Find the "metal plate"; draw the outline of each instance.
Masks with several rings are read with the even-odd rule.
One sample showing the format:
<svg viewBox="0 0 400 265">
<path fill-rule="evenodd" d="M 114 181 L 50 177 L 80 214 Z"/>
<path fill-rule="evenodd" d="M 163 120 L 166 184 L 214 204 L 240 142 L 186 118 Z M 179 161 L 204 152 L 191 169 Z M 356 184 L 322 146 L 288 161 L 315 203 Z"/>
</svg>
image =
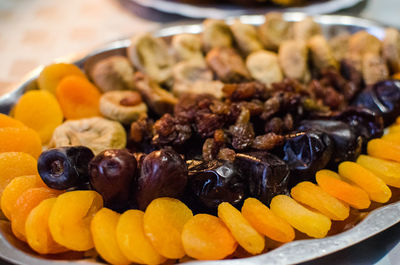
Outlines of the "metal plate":
<svg viewBox="0 0 400 265">
<path fill-rule="evenodd" d="M 315 2 L 315 1 L 305 6 L 299 7 L 287 7 L 287 8 L 268 5 L 255 7 L 248 7 L 232 4 L 206 4 L 198 5 L 186 3 L 178 0 L 127 0 L 141 6 L 159 11 L 164 13 L 181 15 L 182 16 L 193 18 L 209 18 L 224 19 L 230 16 L 237 16 L 245 14 L 261 14 L 272 11 L 302 12 L 314 15 L 315 14 L 320 14 L 331 13 L 351 7 L 363 1 L 364 0 L 335 0 Z"/>
<path fill-rule="evenodd" d="M 382 207 L 373 211 L 360 223 L 353 228 L 340 234 L 322 239 L 314 239 L 294 241 L 264 254 L 253 257 L 233 260 L 211 261 L 204 262 L 194 261 L 189 263 L 195 265 L 223 265 L 288 264 L 303 262 L 317 258 L 337 251 L 353 245 L 370 237 L 400 222 L 400 201 Z M 44 265 L 57 264 L 61 265 L 74 263 L 79 264 L 95 264 L 96 260 L 52 260 L 31 252 L 28 247 L 17 240 L 11 233 L 8 222 L 0 220 L 0 257 L 13 263 L 17 264 Z M 314 16 L 315 21 L 322 25 L 324 34 L 328 37 L 344 31 L 353 32 L 366 30 L 380 39 L 384 36 L 384 27 L 376 22 L 363 19 L 345 16 L 323 15 Z M 130 39 L 123 39 L 109 44 L 89 52 L 58 59 L 56 62 L 71 62 L 83 68 L 89 67 L 98 60 L 112 54 L 125 54 L 125 48 L 130 45 Z M 36 79 L 43 67 L 39 67 L 33 71 L 9 93 L 0 97 L 0 109 L 1 113 L 7 113 L 19 97 L 27 90 L 36 88 Z M 166 37 L 182 33 L 200 33 L 202 29 L 202 24 L 181 24 L 169 26 L 153 32 L 157 36 Z M 252 16 L 243 16 L 239 17 L 242 22 L 254 25 L 259 25 L 263 23 L 265 16 L 256 15 Z M 301 13 L 285 13 L 284 18 L 289 21 L 299 21 L 307 15 Z M 226 23 L 231 23 L 234 18 L 229 18 Z"/>
</svg>

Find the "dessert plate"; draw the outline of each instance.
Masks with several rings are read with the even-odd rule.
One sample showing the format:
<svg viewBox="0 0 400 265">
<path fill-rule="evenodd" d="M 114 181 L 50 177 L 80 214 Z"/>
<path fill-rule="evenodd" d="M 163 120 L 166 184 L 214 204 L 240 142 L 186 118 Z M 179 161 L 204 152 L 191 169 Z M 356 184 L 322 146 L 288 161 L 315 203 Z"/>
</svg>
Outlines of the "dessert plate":
<svg viewBox="0 0 400 265">
<path fill-rule="evenodd" d="M 135 4 L 158 11 L 165 13 L 181 15 L 181 16 L 193 18 L 210 18 L 223 19 L 230 16 L 237 16 L 245 14 L 261 14 L 272 11 L 303 12 L 309 14 L 322 14 L 334 12 L 351 7 L 363 1 L 364 0 L 340 0 L 318 1 L 312 1 L 312 3 L 299 7 L 282 7 L 267 5 L 254 7 L 231 4 L 200 4 L 202 5 L 186 3 L 182 1 L 174 0 L 126 0 Z"/>
<path fill-rule="evenodd" d="M 298 240 L 287 244 L 261 255 L 252 257 L 232 260 L 210 261 L 190 261 L 189 264 L 198 265 L 225 265 L 290 264 L 308 261 L 346 248 L 373 236 L 400 222 L 400 200 L 374 210 L 361 222 L 353 228 L 339 234 L 321 239 Z M 74 263 L 79 264 L 100 264 L 90 253 L 85 253 L 86 259 L 69 257 L 64 259 L 40 256 L 30 251 L 28 247 L 13 236 L 8 222 L 0 216 L 0 258 L 16 264 L 44 265 L 57 264 L 61 265 Z M 361 30 L 366 30 L 380 39 L 384 36 L 384 26 L 369 20 L 345 16 L 329 15 L 315 15 L 314 20 L 322 26 L 324 34 L 328 37 L 346 31 L 351 33 Z M 92 51 L 55 60 L 59 62 L 71 62 L 85 69 L 89 68 L 98 60 L 111 55 L 120 54 L 125 54 L 125 48 L 130 45 L 130 39 L 123 39 L 108 44 Z M 24 78 L 20 84 L 16 85 L 11 92 L 0 97 L 0 112 L 8 113 L 12 106 L 25 91 L 37 88 L 36 79 L 43 67 L 38 67 Z M 200 33 L 202 29 L 202 24 L 179 24 L 166 27 L 153 32 L 158 37 L 169 37 L 176 34 L 185 33 Z M 264 21 L 264 15 L 250 15 L 238 17 L 244 24 L 261 25 Z M 299 21 L 307 16 L 303 13 L 284 13 L 284 19 L 288 21 Z M 230 23 L 236 18 L 228 18 L 226 23 Z"/>
</svg>

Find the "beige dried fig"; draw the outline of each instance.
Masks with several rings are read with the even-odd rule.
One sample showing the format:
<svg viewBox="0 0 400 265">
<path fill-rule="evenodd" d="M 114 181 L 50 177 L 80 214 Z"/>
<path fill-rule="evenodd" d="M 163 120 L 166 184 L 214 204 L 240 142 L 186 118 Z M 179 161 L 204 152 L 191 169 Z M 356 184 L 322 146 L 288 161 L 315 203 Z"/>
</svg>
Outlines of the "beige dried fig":
<svg viewBox="0 0 400 265">
<path fill-rule="evenodd" d="M 233 34 L 235 40 L 240 50 L 243 54 L 247 56 L 249 54 L 256 51 L 263 49 L 263 46 L 258 37 L 257 34 L 256 28 L 252 25 L 247 24 L 243 24 L 240 20 L 235 20 L 233 24 L 230 27 Z"/>
<path fill-rule="evenodd" d="M 119 149 L 125 148 L 126 144 L 126 134 L 125 130 L 119 122 L 113 121 L 99 117 L 66 121 L 55 129 L 52 138 L 48 147 L 74 146 L 79 145 L 87 146 L 89 148 L 96 154 L 97 154 L 105 150 L 114 148 Z"/>
<path fill-rule="evenodd" d="M 232 33 L 228 25 L 222 20 L 206 19 L 203 23 L 202 42 L 204 50 L 208 51 L 214 48 L 228 47 L 232 47 L 233 42 L 233 38 Z"/>
<path fill-rule="evenodd" d="M 221 81 L 213 80 L 213 75 L 212 70 L 208 69 L 206 65 L 197 63 L 196 61 L 184 61 L 186 62 L 181 62 L 175 65 L 173 71 L 174 81 L 174 85 L 172 91 L 177 96 L 181 95 L 185 93 L 200 94 L 210 94 L 217 98 L 222 98 L 223 94 L 222 89 L 224 85 Z"/>
<path fill-rule="evenodd" d="M 379 54 L 373 53 L 365 53 L 363 57 L 362 58 L 362 68 L 363 78 L 366 85 L 372 85 L 379 81 L 381 81 L 388 78 L 389 76 L 389 71 L 385 61 Z"/>
<path fill-rule="evenodd" d="M 183 82 L 174 84 L 173 91 L 174 94 L 178 96 L 188 93 L 195 94 L 209 94 L 215 97 L 216 98 L 221 99 L 223 96 L 223 89 L 224 85 L 225 84 L 220 81 L 216 80 L 210 81 L 198 80 L 191 83 Z"/>
<path fill-rule="evenodd" d="M 280 66 L 285 76 L 291 78 L 296 79 L 302 82 L 307 82 L 311 79 L 311 75 L 308 66 L 308 49 L 306 43 L 302 41 L 289 40 L 282 43 L 279 49 L 278 56 Z"/>
<path fill-rule="evenodd" d="M 320 70 L 325 69 L 323 68 L 333 67 L 337 69 L 339 67 L 338 63 L 334 57 L 333 53 L 327 41 L 324 36 L 320 35 L 315 35 L 309 39 L 308 44 L 309 49 L 310 49 L 313 66 Z"/>
<path fill-rule="evenodd" d="M 89 74 L 91 78 L 100 91 L 105 92 L 115 90 L 125 90 L 132 89 L 134 85 L 133 82 L 134 70 L 128 59 L 126 57 L 117 55 L 108 57 L 97 62 L 90 70 Z"/>
<path fill-rule="evenodd" d="M 280 45 L 283 41 L 288 40 L 292 37 L 292 23 L 288 22 L 283 19 L 282 13 L 278 12 L 270 12 L 265 15 L 265 22 L 258 27 L 258 31 L 259 37 L 262 43 L 266 49 L 270 50 L 277 51 Z"/>
<path fill-rule="evenodd" d="M 307 41 L 313 36 L 322 34 L 322 30 L 320 25 L 314 21 L 312 17 L 306 17 L 306 18 L 300 21 L 294 23 L 293 27 L 293 31 L 294 39 L 296 40 Z"/>
<path fill-rule="evenodd" d="M 256 80 L 268 86 L 273 83 L 283 81 L 283 75 L 278 61 L 278 57 L 276 53 L 262 50 L 251 53 L 246 60 L 246 65 L 252 77 Z"/>
<path fill-rule="evenodd" d="M 159 83 L 169 83 L 171 78 L 172 72 L 172 67 L 174 63 L 174 59 L 170 54 L 167 45 L 163 39 L 154 37 L 147 33 L 145 34 L 140 34 L 133 37 L 131 41 L 131 45 L 127 49 L 128 57 L 135 67 L 141 71 L 146 74 L 152 79 Z"/>
<path fill-rule="evenodd" d="M 348 51 L 348 46 L 349 40 L 351 35 L 348 33 L 342 33 L 328 40 L 329 45 L 333 54 L 333 55 L 337 62 L 339 62 L 344 59 L 346 54 Z"/>
<path fill-rule="evenodd" d="M 392 73 L 396 73 L 400 72 L 400 34 L 398 30 L 393 28 L 388 28 L 385 32 L 385 37 L 382 42 L 383 46 L 383 56 L 386 60 L 389 66 Z"/>
<path fill-rule="evenodd" d="M 120 91 L 110 91 L 103 94 L 100 99 L 99 106 L 101 114 L 105 117 L 125 124 L 129 124 L 143 116 L 147 116 L 147 106 L 142 100 L 141 96 L 138 92 L 134 91 Z"/>
<path fill-rule="evenodd" d="M 195 61 L 204 62 L 204 57 L 202 53 L 202 48 L 201 39 L 199 35 L 191 34 L 179 34 L 173 36 L 171 43 L 173 49 L 178 61 Z"/>
<path fill-rule="evenodd" d="M 222 82 L 231 83 L 235 83 L 250 80 L 250 75 L 241 56 L 232 48 L 215 48 L 208 52 L 206 57 L 206 61 L 208 65 Z"/>
<path fill-rule="evenodd" d="M 174 106 L 177 102 L 177 98 L 174 97 L 171 93 L 166 90 L 161 88 L 157 83 L 150 79 L 147 75 L 137 72 L 135 75 L 135 87 L 139 93 L 140 93 L 147 104 L 153 111 L 161 116 L 166 113 L 172 113 Z"/>
<path fill-rule="evenodd" d="M 365 31 L 359 31 L 350 36 L 348 51 L 351 53 L 359 54 L 362 56 L 366 53 L 371 53 L 380 54 L 382 46 L 381 41 L 374 36 Z"/>
<path fill-rule="evenodd" d="M 185 62 L 180 62 L 176 64 L 173 68 L 173 73 L 174 83 L 181 82 L 193 82 L 199 80 L 209 81 L 213 80 L 213 74 L 212 72 L 205 64 L 199 63 L 196 61 L 183 61 Z"/>
</svg>

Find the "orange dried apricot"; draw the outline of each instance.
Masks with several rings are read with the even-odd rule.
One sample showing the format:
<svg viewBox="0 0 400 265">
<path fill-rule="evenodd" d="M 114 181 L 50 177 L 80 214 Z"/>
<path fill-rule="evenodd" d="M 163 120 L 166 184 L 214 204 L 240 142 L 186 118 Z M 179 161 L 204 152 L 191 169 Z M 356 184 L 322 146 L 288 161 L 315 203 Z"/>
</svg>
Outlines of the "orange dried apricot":
<svg viewBox="0 0 400 265">
<path fill-rule="evenodd" d="M 400 132 L 395 132 L 397 133 L 391 133 L 383 135 L 381 139 L 386 141 L 391 142 L 397 145 L 400 145 Z"/>
<path fill-rule="evenodd" d="M 151 242 L 147 237 L 144 230 L 143 226 L 143 222 L 144 212 L 137 210 L 128 210 L 121 215 L 117 225 L 116 232 L 118 244 L 123 254 L 132 262 L 142 264 L 150 264 L 155 265 L 164 263 L 166 260 L 166 258 L 162 256 L 156 251 Z"/>
<path fill-rule="evenodd" d="M 36 159 L 29 154 L 21 152 L 5 152 L 0 154 L 0 196 L 2 195 L 3 191 L 10 181 L 16 177 L 28 175 L 38 175 L 37 167 L 37 163 Z"/>
<path fill-rule="evenodd" d="M 185 254 L 181 239 L 181 234 L 184 224 L 193 216 L 192 212 L 185 204 L 178 200 L 173 198 L 162 197 L 154 200 L 148 205 L 143 218 L 143 222 L 145 234 L 149 238 L 157 252 L 166 258 L 175 259 L 182 258 Z"/>
<path fill-rule="evenodd" d="M 64 77 L 73 75 L 78 76 L 85 77 L 84 73 L 76 66 L 72 64 L 64 63 L 55 63 L 44 67 L 39 76 L 37 80 L 39 89 L 48 91 L 53 94 L 55 94 L 57 86 Z"/>
<path fill-rule="evenodd" d="M 321 238 L 325 237 L 330 229 L 331 225 L 331 220 L 323 214 L 315 212 L 306 208 L 288 196 L 284 195 L 276 195 L 271 201 L 270 207 L 273 212 L 280 217 L 284 219 L 291 225 L 296 229 L 306 234 L 311 237 L 317 238 Z"/>
<path fill-rule="evenodd" d="M 49 216 L 52 208 L 57 198 L 50 198 L 42 201 L 36 207 L 32 209 L 28 216 L 26 220 L 25 225 L 26 238 L 29 245 L 32 249 L 38 253 L 43 254 L 50 254 L 61 253 L 69 250 L 55 242 L 50 233 L 48 222 Z"/>
<path fill-rule="evenodd" d="M 377 202 L 384 203 L 388 201 L 391 197 L 392 193 L 388 186 L 385 184 L 383 180 L 378 177 L 372 172 L 363 167 L 355 162 L 346 161 L 339 164 L 338 170 L 340 176 L 354 183 L 359 186 L 367 192 L 371 200 Z"/>
<path fill-rule="evenodd" d="M 15 203 L 21 194 L 27 190 L 31 188 L 40 187 L 47 187 L 38 175 L 28 175 L 26 176 L 22 176 L 16 177 L 10 181 L 3 191 L 1 198 L 1 209 L 6 217 L 11 221 L 11 214 L 13 210 Z"/>
<path fill-rule="evenodd" d="M 397 117 L 396 120 L 396 124 L 400 125 L 400 117 Z"/>
<path fill-rule="evenodd" d="M 26 125 L 25 125 L 21 122 L 20 121 L 13 118 L 7 115 L 3 114 L 0 113 L 0 128 L 10 127 L 19 128 L 26 128 Z"/>
<path fill-rule="evenodd" d="M 64 115 L 68 119 L 76 119 L 87 118 L 96 116 L 100 116 L 99 106 L 99 102 L 101 94 L 96 87 L 85 78 L 77 76 L 68 76 L 61 81 L 57 87 L 56 92 L 56 96 L 59 102 Z"/>
<path fill-rule="evenodd" d="M 78 190 L 76 191 L 66 192 L 58 197 L 49 216 L 49 227 L 52 236 L 57 243 L 66 247 L 71 250 L 80 251 L 85 251 L 94 247 L 94 245 L 90 229 L 90 223 L 93 217 L 103 206 L 103 200 L 101 195 L 95 191 L 89 190 Z"/>
<path fill-rule="evenodd" d="M 332 220 L 345 220 L 349 216 L 350 210 L 349 206 L 345 203 L 340 201 L 334 197 L 330 195 L 318 186 L 308 181 L 304 181 L 299 183 L 291 189 L 291 197 L 297 201 L 314 209 L 320 212 Z"/>
<path fill-rule="evenodd" d="M 103 208 L 97 212 L 92 219 L 90 227 L 93 239 L 94 245 L 96 250 L 104 260 L 111 264 L 115 265 L 119 265 L 130 264 L 130 262 L 123 254 L 120 249 L 118 245 L 116 233 L 116 229 L 118 221 L 120 217 L 118 213 L 106 208 Z"/>
<path fill-rule="evenodd" d="M 25 224 L 28 216 L 32 209 L 36 207 L 40 202 L 46 199 L 55 197 L 59 195 L 62 191 L 53 190 L 49 188 L 45 187 L 40 187 L 36 188 L 32 188 L 27 190 L 20 195 L 14 205 L 13 210 L 11 214 L 11 224 L 12 230 L 15 236 L 22 241 L 26 241 Z"/>
<path fill-rule="evenodd" d="M 316 173 L 316 180 L 319 186 L 330 195 L 347 203 L 354 208 L 359 209 L 365 209 L 369 207 L 371 203 L 368 194 L 362 189 L 356 186 L 350 184 L 342 180 L 337 173 L 329 170 L 321 170 Z"/>
<path fill-rule="evenodd" d="M 222 259 L 234 252 L 237 246 L 237 243 L 229 230 L 219 218 L 208 214 L 198 214 L 193 217 L 184 225 L 182 233 L 182 242 L 186 253 L 191 257 L 201 260 L 217 260 Z"/>
<path fill-rule="evenodd" d="M 264 236 L 257 232 L 249 223 L 243 216 L 240 211 L 235 208 L 230 204 L 226 202 L 222 202 L 218 207 L 218 215 L 228 228 L 241 247 L 242 247 L 248 252 L 252 254 L 257 254 L 261 253 L 264 249 L 265 245 L 265 241 Z"/>
<path fill-rule="evenodd" d="M 400 188 L 400 163 L 395 162 L 381 159 L 365 155 L 360 155 L 356 162 L 365 168 L 369 170 L 384 181 L 387 185 L 395 187 Z"/>
<path fill-rule="evenodd" d="M 274 214 L 269 208 L 258 200 L 254 198 L 249 198 L 245 200 L 245 201 L 241 210 L 242 214 L 251 225 L 260 233 L 276 241 L 283 242 L 289 242 L 295 239 L 295 233 L 293 229 L 288 222 Z"/>
<path fill-rule="evenodd" d="M 368 142 L 367 147 L 367 151 L 368 155 L 379 158 L 384 159 L 400 162 L 400 145 L 395 144 L 391 142 L 381 139 L 373 139 Z"/>
<path fill-rule="evenodd" d="M 37 132 L 29 128 L 17 128 L 8 127 L 4 128 L 0 128 L 0 153 L 7 152 L 23 152 L 27 153 L 31 155 L 37 159 L 42 151 L 42 147 L 41 140 Z"/>
<path fill-rule="evenodd" d="M 63 122 L 63 116 L 62 111 L 58 102 L 56 98 L 50 92 L 37 90 L 27 91 L 24 95 L 22 95 L 15 107 L 14 118 L 22 122 L 27 126 L 36 131 L 39 135 L 43 143 L 47 143 L 51 139 L 54 129 Z"/>
<path fill-rule="evenodd" d="M 400 133 L 400 126 L 399 124 L 395 124 L 395 125 L 390 126 L 388 129 L 389 134 L 398 133 Z"/>
</svg>

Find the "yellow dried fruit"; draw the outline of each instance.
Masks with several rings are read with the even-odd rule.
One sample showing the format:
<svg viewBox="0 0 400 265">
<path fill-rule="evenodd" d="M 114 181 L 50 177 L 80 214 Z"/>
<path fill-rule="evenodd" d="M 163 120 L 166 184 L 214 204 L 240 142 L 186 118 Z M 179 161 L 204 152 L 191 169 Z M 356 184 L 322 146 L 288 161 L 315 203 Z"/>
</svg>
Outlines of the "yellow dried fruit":
<svg viewBox="0 0 400 265">
<path fill-rule="evenodd" d="M 285 220 L 296 229 L 306 234 L 311 237 L 318 238 L 322 238 L 326 236 L 331 227 L 331 222 L 329 218 L 324 215 L 310 210 L 306 208 L 298 203 L 293 199 L 288 196 L 284 195 L 276 195 L 272 200 L 270 206 L 271 210 L 277 215 Z"/>
<path fill-rule="evenodd" d="M 293 229 L 288 222 L 274 214 L 269 208 L 258 200 L 254 198 L 249 198 L 245 200 L 245 201 L 241 210 L 242 214 L 251 225 L 260 233 L 276 241 L 283 242 L 289 242 L 295 239 L 295 233 Z"/>
<path fill-rule="evenodd" d="M 388 186 L 386 185 L 382 179 L 378 178 L 375 174 L 358 164 L 354 162 L 347 161 L 343 162 L 339 165 L 339 175 L 344 178 L 349 180 L 359 186 L 367 192 L 371 200 L 378 202 L 383 203 L 387 202 L 391 197 L 392 193 Z"/>
<path fill-rule="evenodd" d="M 131 263 L 123 254 L 119 247 L 117 240 L 116 228 L 121 215 L 107 208 L 103 208 L 97 212 L 92 219 L 90 227 L 92 235 L 95 248 L 102 258 L 111 264 L 116 265 L 126 265 Z"/>
<path fill-rule="evenodd" d="M 141 264 L 150 264 L 155 265 L 164 263 L 166 260 L 166 258 L 160 255 L 155 249 L 145 234 L 143 226 L 143 220 L 144 212 L 137 210 L 128 210 L 121 215 L 117 225 L 116 232 L 117 236 L 118 244 L 122 252 L 130 261 Z"/>
<path fill-rule="evenodd" d="M 148 205 L 144 214 L 143 222 L 145 234 L 149 238 L 157 252 L 166 258 L 175 259 L 182 258 L 185 254 L 181 239 L 181 235 L 184 224 L 193 216 L 192 211 L 184 204 L 178 200 L 173 198 L 162 197 L 154 200 Z"/>
<path fill-rule="evenodd" d="M 42 143 L 47 143 L 51 139 L 54 129 L 61 124 L 63 120 L 63 116 L 62 111 L 58 102 L 56 98 L 50 92 L 38 90 L 29 91 L 22 95 L 15 107 L 14 117 L 30 128 L 36 131 L 39 135 L 41 139 Z"/>
<path fill-rule="evenodd" d="M 265 241 L 264 236 L 257 232 L 249 223 L 243 216 L 240 211 L 235 208 L 230 204 L 226 202 L 222 202 L 218 207 L 218 215 L 228 228 L 231 232 L 234 238 L 238 241 L 239 245 L 243 247 L 246 251 L 252 254 L 257 254 L 261 253 L 264 249 L 265 245 Z"/>
<path fill-rule="evenodd" d="M 222 259 L 234 252 L 237 246 L 237 243 L 229 230 L 219 218 L 208 214 L 197 214 L 188 221 L 184 226 L 182 233 L 182 242 L 186 253 L 191 257 L 201 260 L 217 260 Z"/>
<path fill-rule="evenodd" d="M 76 191 L 66 192 L 58 197 L 50 214 L 49 221 L 49 226 L 51 234 L 55 241 L 71 250 L 80 251 L 85 251 L 94 247 L 92 236 L 90 229 L 90 224 L 93 217 L 103 206 L 103 200 L 101 195 L 95 191 L 87 190 L 78 190 Z"/>
</svg>

